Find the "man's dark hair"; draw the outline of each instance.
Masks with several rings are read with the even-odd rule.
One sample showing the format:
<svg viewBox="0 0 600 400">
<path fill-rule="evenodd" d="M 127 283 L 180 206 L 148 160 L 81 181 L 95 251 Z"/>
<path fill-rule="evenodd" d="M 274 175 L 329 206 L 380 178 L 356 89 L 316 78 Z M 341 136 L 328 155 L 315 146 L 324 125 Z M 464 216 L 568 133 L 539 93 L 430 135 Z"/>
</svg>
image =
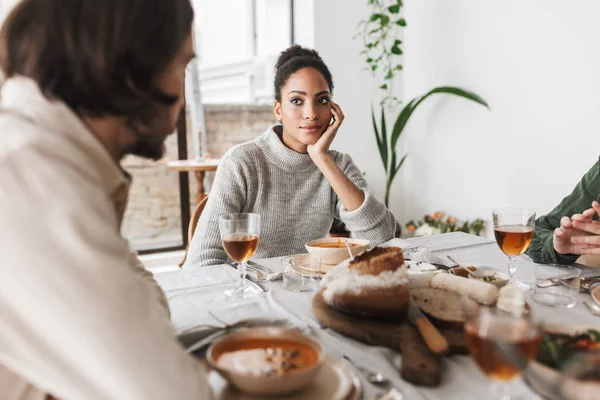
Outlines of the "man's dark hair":
<svg viewBox="0 0 600 400">
<path fill-rule="evenodd" d="M 178 99 L 157 88 L 156 79 L 175 56 L 178 50 L 191 31 L 193 18 L 193 10 L 189 0 L 22 0 L 7 17 L 0 31 L 0 65 L 5 79 L 15 76 L 24 76 L 35 80 L 46 97 L 61 100 L 79 115 L 93 117 L 124 116 L 134 125 L 143 125 L 158 104 L 171 105 Z"/>
</svg>

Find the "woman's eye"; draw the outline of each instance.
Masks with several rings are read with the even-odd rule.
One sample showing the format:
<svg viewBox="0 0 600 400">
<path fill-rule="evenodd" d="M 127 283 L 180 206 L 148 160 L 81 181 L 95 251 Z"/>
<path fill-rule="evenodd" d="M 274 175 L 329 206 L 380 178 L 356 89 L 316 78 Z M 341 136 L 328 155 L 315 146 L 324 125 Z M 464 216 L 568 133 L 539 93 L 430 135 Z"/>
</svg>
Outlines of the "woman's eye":
<svg viewBox="0 0 600 400">
<path fill-rule="evenodd" d="M 291 103 L 295 105 L 298 105 L 302 104 L 302 100 L 297 98 L 294 98 L 290 100 Z"/>
<path fill-rule="evenodd" d="M 330 99 L 328 98 L 322 98 L 318 100 L 320 104 L 326 104 L 330 103 Z"/>
</svg>

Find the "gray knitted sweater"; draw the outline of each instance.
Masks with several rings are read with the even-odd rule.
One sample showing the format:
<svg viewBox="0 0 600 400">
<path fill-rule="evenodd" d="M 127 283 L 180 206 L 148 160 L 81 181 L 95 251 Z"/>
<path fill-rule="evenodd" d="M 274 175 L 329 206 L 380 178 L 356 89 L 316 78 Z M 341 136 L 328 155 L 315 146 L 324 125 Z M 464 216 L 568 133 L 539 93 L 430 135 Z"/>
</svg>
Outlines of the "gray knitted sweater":
<svg viewBox="0 0 600 400">
<path fill-rule="evenodd" d="M 395 230 L 395 219 L 389 210 L 368 191 L 366 182 L 350 156 L 331 150 L 331 155 L 340 168 L 365 194 L 365 200 L 359 208 L 353 211 L 346 210 L 336 194 L 308 154 L 298 153 L 286 147 L 280 140 L 281 126 L 274 126 L 258 138 L 230 149 L 221 160 L 206 206 L 201 216 L 190 245 L 185 267 L 205 266 L 224 263 L 227 258 L 221 242 L 218 223 L 218 216 L 231 213 L 250 212 L 261 214 L 261 233 L 259 245 L 254 258 L 266 258 L 306 252 L 304 244 L 310 240 L 326 237 L 335 217 L 343 220 L 352 237 L 369 239 L 372 245 L 378 245 L 393 238 Z"/>
</svg>

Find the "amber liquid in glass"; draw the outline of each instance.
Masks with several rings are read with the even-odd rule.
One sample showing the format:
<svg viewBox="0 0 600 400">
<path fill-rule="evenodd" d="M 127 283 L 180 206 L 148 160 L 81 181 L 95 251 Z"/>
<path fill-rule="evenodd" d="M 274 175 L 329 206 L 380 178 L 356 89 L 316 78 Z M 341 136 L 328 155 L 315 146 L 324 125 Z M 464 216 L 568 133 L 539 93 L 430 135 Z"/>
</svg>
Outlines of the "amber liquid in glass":
<svg viewBox="0 0 600 400">
<path fill-rule="evenodd" d="M 509 256 L 518 256 L 525 252 L 531 243 L 533 236 L 533 228 L 520 225 L 508 225 L 504 226 L 497 226 L 494 230 L 496 240 L 502 251 Z"/>
<path fill-rule="evenodd" d="M 232 234 L 223 239 L 223 248 L 231 259 L 237 262 L 243 262 L 248 260 L 253 256 L 257 249 L 259 240 L 259 235 L 243 234 Z"/>
<path fill-rule="evenodd" d="M 527 320 L 498 317 L 483 318 L 468 322 L 465 326 L 467 341 L 472 356 L 475 362 L 488 378 L 500 381 L 508 381 L 518 376 L 521 372 L 503 359 L 495 350 L 494 342 L 503 341 L 514 345 L 517 350 L 530 361 L 537 355 L 542 339 L 541 332 Z"/>
</svg>

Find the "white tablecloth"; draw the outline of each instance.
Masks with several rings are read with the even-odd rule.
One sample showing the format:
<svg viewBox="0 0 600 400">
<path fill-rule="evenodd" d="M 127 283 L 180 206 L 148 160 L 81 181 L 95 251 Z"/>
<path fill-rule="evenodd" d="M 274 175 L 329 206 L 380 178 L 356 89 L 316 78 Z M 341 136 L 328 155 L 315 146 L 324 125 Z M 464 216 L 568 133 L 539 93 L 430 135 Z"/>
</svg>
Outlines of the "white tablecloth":
<svg viewBox="0 0 600 400">
<path fill-rule="evenodd" d="M 401 379 L 398 373 L 402 355 L 389 349 L 367 345 L 345 337 L 329 329 L 321 329 L 311 311 L 312 293 L 293 293 L 285 290 L 281 281 L 268 284 L 268 292 L 246 299 L 232 299 L 223 294 L 224 290 L 236 284 L 239 276 L 235 270 L 228 266 L 221 265 L 201 268 L 193 268 L 156 274 L 155 278 L 167 295 L 172 315 L 172 321 L 178 333 L 202 323 L 216 324 L 209 311 L 220 319 L 232 323 L 246 318 L 259 317 L 286 318 L 299 327 L 311 326 L 316 329 L 318 339 L 324 344 L 329 354 L 338 359 L 343 354 L 372 369 L 382 372 L 392 380 L 392 384 L 403 392 L 405 399 L 457 399 L 474 400 L 493 398 L 490 382 L 479 370 L 469 356 L 453 356 L 444 358 L 442 384 L 436 388 L 417 387 Z M 508 259 L 499 249 L 494 241 L 462 233 L 452 233 L 408 240 L 394 239 L 387 244 L 402 246 L 427 243 L 423 246 L 440 256 L 449 254 L 459 262 L 469 265 L 489 265 L 505 271 Z M 578 304 L 572 309 L 558 309 L 541 306 L 530 300 L 534 314 L 545 323 L 570 323 L 589 326 L 600 325 L 600 318 L 592 315 L 582 304 L 583 300 L 591 301 L 589 294 L 579 294 Z M 523 256 L 518 258 L 517 278 L 531 282 L 535 264 L 527 257 Z M 513 386 L 526 399 L 540 399 L 521 380 Z M 281 271 L 280 258 L 257 261 L 277 271 Z M 363 388 L 367 399 L 381 390 L 363 380 Z"/>
</svg>

